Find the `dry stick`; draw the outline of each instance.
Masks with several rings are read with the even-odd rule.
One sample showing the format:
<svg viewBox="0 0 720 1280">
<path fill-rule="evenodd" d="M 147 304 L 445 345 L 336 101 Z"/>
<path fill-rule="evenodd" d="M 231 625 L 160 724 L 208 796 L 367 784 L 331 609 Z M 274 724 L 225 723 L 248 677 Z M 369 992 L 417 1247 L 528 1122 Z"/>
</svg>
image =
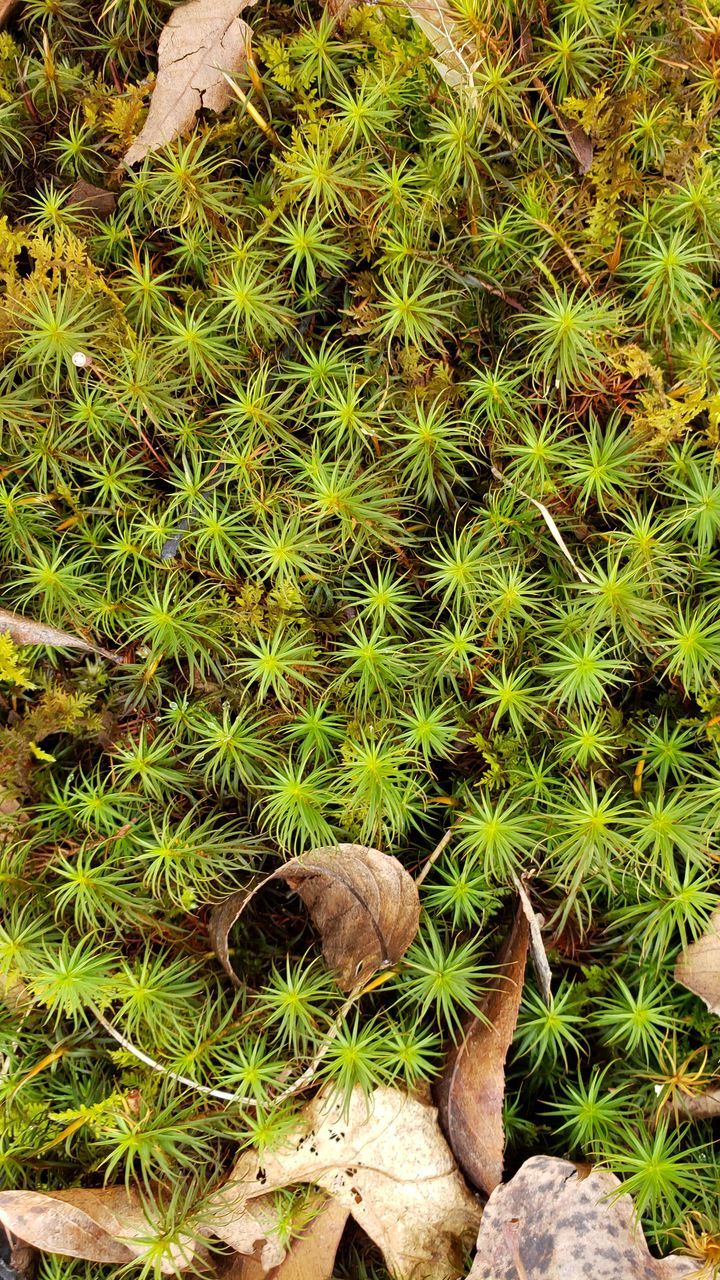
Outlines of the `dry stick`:
<svg viewBox="0 0 720 1280">
<path fill-rule="evenodd" d="M 498 468 L 491 466 L 491 471 L 494 477 L 511 488 L 515 489 L 521 496 L 534 505 L 541 514 L 554 540 L 570 564 L 582 583 L 588 583 L 589 579 L 578 566 L 572 556 L 548 508 L 541 502 L 508 480 Z"/>
<path fill-rule="evenodd" d="M 243 1099 L 240 1095 L 200 1084 L 187 1077 L 183 1076 L 164 1066 L 129 1041 L 109 1022 L 95 1005 L 89 1002 L 89 1007 L 100 1024 L 123 1048 L 152 1069 L 165 1075 L 177 1082 L 202 1093 L 226 1101 L 245 1101 L 252 1105 L 256 1105 L 252 1099 Z"/>
<path fill-rule="evenodd" d="M 716 340 L 720 342 L 720 333 L 706 320 L 698 313 L 692 309 L 689 309 L 689 313 L 692 318 L 703 326 Z"/>
<path fill-rule="evenodd" d="M 228 1102 L 237 1102 L 246 1107 L 258 1107 L 258 1101 L 240 1094 L 203 1085 L 164 1066 L 136 1046 L 118 1031 L 93 1003 L 89 1001 L 89 1007 L 100 1024 L 125 1050 L 152 1069 L 183 1085 L 204 1095 Z M 276 1097 L 270 1100 L 272 1106 L 279 1105 L 305 1088 L 312 1081 L 320 1064 L 338 1033 L 344 1019 L 355 1001 L 363 995 L 366 987 L 351 993 L 338 1012 L 324 1040 L 312 1061 L 296 1080 Z"/>
<path fill-rule="evenodd" d="M 422 869 L 416 878 L 415 882 L 418 887 L 423 882 L 432 867 L 448 844 L 453 834 L 453 829 L 451 826 L 445 833 L 427 860 Z"/>
</svg>

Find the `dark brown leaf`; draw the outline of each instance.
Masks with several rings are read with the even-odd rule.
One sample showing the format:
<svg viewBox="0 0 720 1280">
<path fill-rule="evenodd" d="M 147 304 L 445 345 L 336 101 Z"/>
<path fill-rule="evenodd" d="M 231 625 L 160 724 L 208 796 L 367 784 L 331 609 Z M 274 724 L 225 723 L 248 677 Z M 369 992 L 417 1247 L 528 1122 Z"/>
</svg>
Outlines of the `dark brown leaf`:
<svg viewBox="0 0 720 1280">
<path fill-rule="evenodd" d="M 442 1076 L 434 1089 L 442 1126 L 459 1165 L 472 1183 L 489 1195 L 502 1180 L 504 1144 L 502 1115 L 505 1087 L 504 1064 L 517 1021 L 528 951 L 529 927 L 524 910 L 519 909 L 512 930 L 498 957 L 498 967 L 482 1005 L 482 1017 L 474 1018 L 467 1024 L 462 1041 L 451 1051 Z"/>
<path fill-rule="evenodd" d="M 158 74 L 145 125 L 123 159 L 129 165 L 139 162 L 149 152 L 165 145 L 192 128 L 197 112 L 202 108 L 218 112 L 224 109 L 232 99 L 232 93 L 223 73 L 237 71 L 246 65 L 252 30 L 238 15 L 256 0 L 190 0 L 173 10 L 161 34 L 158 49 Z"/>
<path fill-rule="evenodd" d="M 710 1011 L 720 1016 L 720 907 L 713 913 L 706 933 L 682 952 L 676 964 L 674 973 L 675 979 L 704 1001 Z"/>
<path fill-rule="evenodd" d="M 105 219 L 111 216 L 115 209 L 117 201 L 116 195 L 101 187 L 96 186 L 82 179 L 78 179 L 71 190 L 68 199 L 71 205 L 80 206 L 97 215 L 98 218 Z"/>
<path fill-rule="evenodd" d="M 372 848 L 353 844 L 340 844 L 315 850 L 289 862 L 250 888 L 233 895 L 213 910 L 210 925 L 211 944 L 226 971 L 237 985 L 239 980 L 231 965 L 228 948 L 229 932 L 255 893 L 270 881 L 282 879 L 301 896 L 321 936 L 325 960 L 334 971 L 341 990 L 348 991 L 366 981 L 378 969 L 396 962 L 406 951 L 416 934 L 419 921 L 419 896 L 413 879 L 395 858 Z"/>
<path fill-rule="evenodd" d="M 88 653 L 96 653 L 115 663 L 123 661 L 119 655 L 87 641 L 77 636 L 46 624 L 29 619 L 0 608 L 0 633 L 8 634 L 17 645 L 43 645 L 51 648 L 70 649 Z"/>
<path fill-rule="evenodd" d="M 677 1256 L 659 1260 L 652 1257 L 635 1215 L 632 1199 L 629 1195 L 614 1196 L 621 1184 L 611 1172 L 583 1168 L 568 1161 L 547 1156 L 537 1156 L 526 1161 L 510 1182 L 494 1190 L 483 1213 L 477 1244 L 477 1255 L 467 1280 L 674 1280 L 697 1273 L 697 1262 Z"/>
<path fill-rule="evenodd" d="M 593 162 L 594 152 L 593 144 L 590 138 L 580 125 L 571 123 L 558 111 L 558 118 L 574 156 L 577 161 L 580 174 L 584 175 L 588 172 Z"/>
<path fill-rule="evenodd" d="M 0 30 L 3 29 L 19 4 L 20 0 L 0 0 Z"/>
<path fill-rule="evenodd" d="M 209 924 L 209 937 L 212 948 L 226 972 L 236 986 L 240 986 L 241 982 L 232 965 L 229 953 L 229 935 L 234 925 L 241 915 L 246 905 L 258 889 L 267 882 L 265 878 L 256 878 L 250 886 L 233 894 L 215 906 L 211 912 Z"/>
</svg>

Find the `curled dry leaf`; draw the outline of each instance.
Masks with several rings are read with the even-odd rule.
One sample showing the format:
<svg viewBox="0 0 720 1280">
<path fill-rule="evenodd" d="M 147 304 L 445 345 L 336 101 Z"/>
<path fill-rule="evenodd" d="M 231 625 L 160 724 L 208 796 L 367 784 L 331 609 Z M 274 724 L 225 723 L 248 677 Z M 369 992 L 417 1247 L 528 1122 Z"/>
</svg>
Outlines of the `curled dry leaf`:
<svg viewBox="0 0 720 1280">
<path fill-rule="evenodd" d="M 585 175 L 589 170 L 594 160 L 594 148 L 591 138 L 580 125 L 571 123 L 562 114 L 558 113 L 560 123 L 564 131 L 570 147 L 577 161 L 580 174 Z"/>
<path fill-rule="evenodd" d="M 240 1213 L 254 1196 L 299 1183 L 311 1183 L 321 1188 L 358 1223 L 382 1251 L 388 1268 L 397 1280 L 448 1280 L 459 1275 L 463 1251 L 473 1242 L 481 1211 L 461 1176 L 438 1125 L 436 1108 L 393 1087 L 375 1089 L 368 1098 L 356 1087 L 344 1112 L 342 1102 L 322 1093 L 306 1106 L 298 1128 L 281 1149 L 266 1153 L 262 1163 L 251 1153 L 244 1154 L 218 1197 L 218 1210 L 223 1217 L 229 1209 Z"/>
<path fill-rule="evenodd" d="M 158 73 L 146 121 L 139 135 L 124 157 L 125 163 L 131 165 L 143 159 L 146 154 L 170 142 L 190 129 L 200 108 L 222 111 L 232 99 L 232 93 L 223 73 L 239 71 L 247 64 L 252 29 L 238 15 L 256 0 L 190 0 L 174 9 L 161 34 L 158 47 Z"/>
<path fill-rule="evenodd" d="M 115 663 L 120 663 L 123 659 L 118 655 L 72 634 L 8 611 L 0 609 L 0 633 L 9 635 L 17 645 L 44 645 L 51 648 L 72 649 L 88 653 L 96 653 Z"/>
<path fill-rule="evenodd" d="M 467 1280 L 678 1280 L 697 1271 L 697 1263 L 677 1256 L 659 1260 L 652 1257 L 635 1214 L 630 1195 L 615 1195 L 622 1184 L 611 1172 L 596 1170 L 554 1157 L 538 1156 L 527 1160 L 510 1182 L 495 1189 L 484 1210 L 477 1242 L 477 1254 Z"/>
<path fill-rule="evenodd" d="M 213 910 L 210 923 L 211 944 L 227 973 L 238 986 L 239 980 L 230 963 L 228 941 L 230 931 L 252 897 L 270 881 L 282 879 L 302 898 L 322 939 L 323 951 L 328 965 L 334 970 L 341 990 L 349 991 L 367 980 L 377 969 L 395 963 L 405 952 L 415 936 L 419 922 L 419 895 L 414 881 L 397 859 L 372 848 L 348 843 L 317 849 L 287 863 L 249 889 L 236 893 Z"/>
<path fill-rule="evenodd" d="M 120 1186 L 100 1189 L 80 1189 L 43 1193 L 25 1190 L 0 1191 L 0 1221 L 8 1234 L 40 1250 L 95 1262 L 120 1265 L 141 1259 L 147 1251 L 147 1238 L 151 1230 L 140 1197 Z M 190 1264 L 195 1253 L 195 1243 L 188 1238 L 174 1246 L 173 1255 L 163 1267 L 164 1274 L 173 1274 Z"/>
<path fill-rule="evenodd" d="M 463 1039 L 451 1052 L 442 1075 L 434 1090 L 442 1126 L 459 1165 L 473 1184 L 489 1195 L 501 1181 L 503 1169 L 504 1135 L 502 1115 L 505 1087 L 504 1064 L 518 1017 L 528 950 L 529 927 L 525 912 L 519 909 L 512 930 L 498 957 L 497 968 L 483 1001 L 480 1017 L 473 1018 L 466 1026 Z"/>
<path fill-rule="evenodd" d="M 474 60 L 469 51 L 467 38 L 461 31 L 457 14 L 447 0 L 406 0 L 406 6 L 411 16 L 423 32 L 438 55 L 437 68 L 451 87 L 457 87 L 462 83 L 471 84 L 471 71 Z"/>
<path fill-rule="evenodd" d="M 12 16 L 14 12 L 19 6 L 20 0 L 0 0 L 0 30 L 2 30 Z"/>
<path fill-rule="evenodd" d="M 710 1011 L 720 1016 L 720 907 L 713 912 L 706 933 L 682 952 L 676 964 L 674 973 L 675 979 L 704 1001 Z"/>
<path fill-rule="evenodd" d="M 266 1257 L 235 1255 L 224 1263 L 220 1261 L 218 1269 L 218 1280 L 332 1280 L 337 1250 L 349 1213 L 338 1203 L 319 1192 L 308 1207 L 315 1215 L 304 1230 L 294 1238 L 288 1250 L 281 1250 L 283 1257 L 274 1265 L 268 1265 Z M 246 1216 L 249 1211 L 247 1207 L 242 1214 Z"/>
</svg>

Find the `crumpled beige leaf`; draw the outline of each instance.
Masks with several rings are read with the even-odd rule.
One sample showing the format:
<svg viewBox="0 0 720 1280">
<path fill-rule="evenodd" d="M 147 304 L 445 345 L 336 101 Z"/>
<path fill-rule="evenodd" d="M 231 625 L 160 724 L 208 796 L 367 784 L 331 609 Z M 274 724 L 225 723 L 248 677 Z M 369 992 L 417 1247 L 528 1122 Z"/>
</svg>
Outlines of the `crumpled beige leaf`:
<svg viewBox="0 0 720 1280">
<path fill-rule="evenodd" d="M 420 27 L 433 47 L 439 55 L 452 57 L 456 49 L 463 45 L 457 14 L 446 0 L 406 0 L 407 8 L 414 20 Z"/>
<path fill-rule="evenodd" d="M 0 1221 L 9 1234 L 42 1251 L 108 1264 L 125 1264 L 141 1259 L 147 1251 L 147 1240 L 152 1234 L 152 1226 L 145 1215 L 140 1197 L 119 1185 L 98 1189 L 78 1189 L 43 1193 L 26 1190 L 0 1190 Z M 195 1243 L 189 1238 L 173 1247 L 172 1256 L 163 1267 L 164 1274 L 176 1274 L 177 1270 L 189 1266 L 195 1252 Z"/>
<path fill-rule="evenodd" d="M 281 1149 L 267 1153 L 261 1162 L 251 1152 L 242 1156 L 226 1186 L 218 1193 L 218 1209 L 222 1216 L 233 1207 L 239 1212 L 254 1196 L 299 1183 L 311 1183 L 322 1188 L 351 1216 L 382 1251 L 387 1267 L 398 1280 L 451 1280 L 459 1275 L 463 1250 L 473 1242 L 480 1216 L 480 1207 L 463 1180 L 441 1132 L 434 1107 L 393 1087 L 380 1087 L 365 1098 L 359 1087 L 354 1090 L 345 1115 L 341 1103 L 322 1093 L 307 1105 L 297 1130 Z"/>
<path fill-rule="evenodd" d="M 511 1181 L 493 1191 L 483 1213 L 474 1263 L 467 1280 L 677 1280 L 697 1271 L 697 1262 L 676 1256 L 660 1260 L 653 1258 L 634 1214 L 634 1205 L 630 1195 L 613 1196 L 621 1184 L 612 1173 L 548 1156 L 535 1156 L 525 1162 Z"/>
<path fill-rule="evenodd" d="M 235 1212 L 232 1205 L 227 1206 L 227 1211 L 223 1212 L 219 1204 L 215 1206 L 211 1222 L 201 1224 L 210 1233 L 248 1259 L 248 1273 L 251 1273 L 251 1264 L 255 1263 L 257 1269 L 264 1275 L 283 1261 L 286 1252 L 278 1233 L 278 1209 L 270 1195 L 257 1197 L 242 1207 L 241 1212 Z"/>
<path fill-rule="evenodd" d="M 473 1184 L 489 1195 L 502 1180 L 504 1147 L 503 1110 L 505 1087 L 504 1064 L 513 1036 L 520 1006 L 528 950 L 529 924 L 522 907 L 518 912 L 512 930 L 498 956 L 497 967 L 482 1003 L 481 1016 L 471 1019 L 465 1028 L 462 1040 L 451 1051 L 442 1075 L 433 1090 L 438 1105 L 441 1124 L 460 1167 Z"/>
<path fill-rule="evenodd" d="M 236 1254 L 224 1264 L 219 1259 L 218 1280 L 332 1280 L 337 1249 L 349 1214 L 338 1202 L 317 1191 L 309 1208 L 314 1215 L 307 1226 L 293 1240 L 287 1252 L 277 1241 L 275 1247 L 282 1257 L 273 1265 L 269 1265 L 265 1249 L 261 1257 Z M 246 1217 L 251 1210 L 248 1205 L 241 1216 Z"/>
<path fill-rule="evenodd" d="M 710 1011 L 720 1016 L 720 907 L 712 913 L 707 932 L 695 942 L 689 945 L 681 954 L 676 964 L 674 973 L 675 979 L 704 1001 Z"/>
<path fill-rule="evenodd" d="M 0 609 L 0 633 L 9 635 L 17 645 L 43 645 L 53 648 L 72 649 L 88 653 L 97 653 L 116 664 L 122 661 L 121 656 L 72 634 L 8 611 Z"/>
<path fill-rule="evenodd" d="M 471 47 L 471 43 L 461 30 L 456 13 L 446 0 L 404 0 L 411 16 L 424 33 L 438 56 L 434 63 L 441 76 L 451 88 L 472 88 L 472 73 L 477 58 Z"/>
<path fill-rule="evenodd" d="M 232 100 L 232 92 L 222 72 L 238 71 L 246 64 L 252 30 L 238 15 L 256 0 L 190 0 L 174 9 L 160 37 L 158 48 L 158 74 L 145 124 L 123 159 L 129 166 L 143 159 L 148 152 L 161 147 L 191 129 L 197 112 L 202 108 L 219 112 Z"/>
<path fill-rule="evenodd" d="M 689 1094 L 682 1092 L 677 1092 L 666 1103 L 663 1109 L 664 1113 L 672 1117 L 697 1121 L 720 1118 L 720 1085 L 696 1094 Z"/>
<path fill-rule="evenodd" d="M 377 850 L 360 845 L 344 843 L 314 850 L 285 864 L 247 890 L 232 895 L 213 910 L 210 923 L 211 944 L 227 973 L 238 986 L 239 980 L 232 967 L 229 956 L 228 941 L 230 931 L 252 897 L 270 881 L 282 879 L 301 896 L 322 938 L 324 957 L 335 973 L 341 990 L 349 991 L 367 980 L 376 970 L 399 960 L 415 937 L 419 922 L 419 895 L 413 879 L 398 860 Z"/>
</svg>

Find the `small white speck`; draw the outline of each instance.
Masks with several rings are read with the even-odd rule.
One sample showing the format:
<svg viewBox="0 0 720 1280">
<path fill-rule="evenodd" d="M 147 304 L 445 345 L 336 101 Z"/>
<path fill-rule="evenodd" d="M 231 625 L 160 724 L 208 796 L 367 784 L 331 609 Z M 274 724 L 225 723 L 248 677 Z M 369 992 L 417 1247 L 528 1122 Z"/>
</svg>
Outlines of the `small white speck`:
<svg viewBox="0 0 720 1280">
<path fill-rule="evenodd" d="M 74 366 L 78 368 L 83 368 L 87 366 L 89 362 L 88 356 L 83 351 L 77 351 L 72 354 L 71 360 Z"/>
</svg>

